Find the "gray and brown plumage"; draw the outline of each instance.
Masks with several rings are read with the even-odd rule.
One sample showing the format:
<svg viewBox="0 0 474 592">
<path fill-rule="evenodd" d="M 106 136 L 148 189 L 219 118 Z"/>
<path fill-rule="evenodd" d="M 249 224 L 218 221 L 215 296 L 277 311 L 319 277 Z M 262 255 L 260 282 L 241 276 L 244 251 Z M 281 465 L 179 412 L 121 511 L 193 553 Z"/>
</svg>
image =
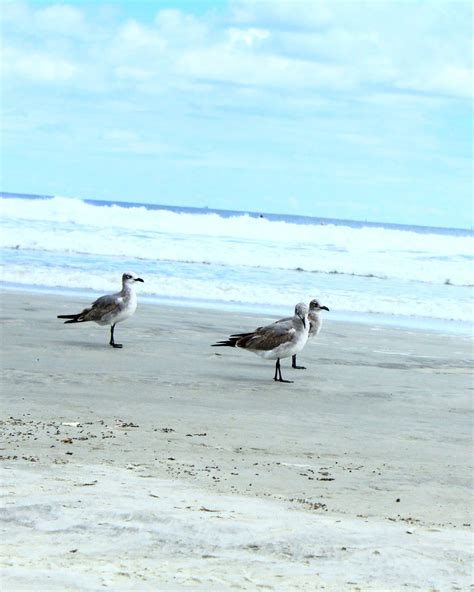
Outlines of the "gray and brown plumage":
<svg viewBox="0 0 474 592">
<path fill-rule="evenodd" d="M 137 306 L 137 299 L 133 285 L 137 282 L 143 282 L 145 281 L 132 272 L 122 274 L 122 290 L 117 293 L 103 296 L 94 301 L 91 306 L 76 314 L 58 315 L 57 318 L 66 319 L 65 324 L 86 322 L 93 321 L 100 325 L 111 325 L 110 339 L 109 344 L 115 348 L 121 348 L 123 344 L 115 343 L 114 338 L 114 329 L 116 324 L 125 320 L 134 314 Z"/>
<path fill-rule="evenodd" d="M 281 374 L 280 359 L 291 356 L 302 350 L 307 340 L 309 328 L 308 315 L 308 306 L 304 303 L 298 303 L 295 308 L 294 316 L 287 319 L 257 328 L 254 332 L 234 334 L 227 339 L 213 344 L 214 347 L 236 347 L 250 351 L 266 359 L 276 360 L 274 380 L 281 382 L 292 382 L 283 379 Z"/>
</svg>

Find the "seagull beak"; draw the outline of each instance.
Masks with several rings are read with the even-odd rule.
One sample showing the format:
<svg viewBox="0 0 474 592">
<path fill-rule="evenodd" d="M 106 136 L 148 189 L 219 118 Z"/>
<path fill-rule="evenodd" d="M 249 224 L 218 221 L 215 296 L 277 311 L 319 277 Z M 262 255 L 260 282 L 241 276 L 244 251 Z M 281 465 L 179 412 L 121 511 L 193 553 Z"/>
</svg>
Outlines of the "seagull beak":
<svg viewBox="0 0 474 592">
<path fill-rule="evenodd" d="M 144 280 L 141 278 L 135 278 L 136 283 L 137 282 L 141 282 L 144 283 Z"/>
<path fill-rule="evenodd" d="M 330 309 L 328 307 L 324 306 L 320 307 L 321 310 L 325 310 L 329 312 Z"/>
<path fill-rule="evenodd" d="M 298 317 L 302 320 L 303 326 L 305 329 L 306 327 L 306 321 L 304 316 L 300 316 Z"/>
</svg>

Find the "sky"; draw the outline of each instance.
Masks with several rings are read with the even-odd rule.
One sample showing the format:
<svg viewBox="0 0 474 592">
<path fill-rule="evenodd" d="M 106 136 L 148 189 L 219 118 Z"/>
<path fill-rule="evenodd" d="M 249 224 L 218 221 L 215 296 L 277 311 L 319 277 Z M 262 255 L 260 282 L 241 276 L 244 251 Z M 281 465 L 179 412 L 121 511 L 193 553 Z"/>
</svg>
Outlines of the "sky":
<svg viewBox="0 0 474 592">
<path fill-rule="evenodd" d="M 473 226 L 472 120 L 472 2 L 453 0 L 327 0 L 195 0 L 27 2 L 2 0 L 1 143 L 2 157 L 0 190 L 12 192 L 280 213 L 448 227 Z"/>
</svg>

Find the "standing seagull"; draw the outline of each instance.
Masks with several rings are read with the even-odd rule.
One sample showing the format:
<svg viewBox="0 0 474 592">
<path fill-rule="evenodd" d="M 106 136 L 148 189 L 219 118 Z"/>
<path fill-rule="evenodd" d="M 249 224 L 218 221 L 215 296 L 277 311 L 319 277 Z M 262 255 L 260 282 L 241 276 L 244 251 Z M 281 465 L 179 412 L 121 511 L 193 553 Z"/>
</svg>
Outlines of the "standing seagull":
<svg viewBox="0 0 474 592">
<path fill-rule="evenodd" d="M 308 306 L 302 302 L 295 306 L 295 315 L 289 319 L 257 328 L 254 332 L 231 335 L 228 340 L 223 341 L 213 344 L 213 346 L 221 346 L 236 347 L 248 350 L 266 359 L 276 360 L 274 381 L 290 383 L 290 381 L 282 379 L 280 364 L 280 359 L 291 356 L 302 350 L 308 338 L 309 325 L 308 320 Z"/>
<path fill-rule="evenodd" d="M 317 299 L 312 299 L 309 305 L 309 311 L 308 315 L 309 323 L 309 333 L 308 338 L 312 338 L 316 337 L 319 333 L 321 329 L 322 323 L 322 318 L 318 315 L 318 311 L 325 310 L 329 312 L 329 308 L 325 306 L 321 306 Z M 299 369 L 307 369 L 303 366 L 297 366 L 296 361 L 296 353 L 292 357 L 292 368 Z"/>
<path fill-rule="evenodd" d="M 127 319 L 134 314 L 137 306 L 137 300 L 134 288 L 134 282 L 144 282 L 144 280 L 138 277 L 135 273 L 130 272 L 122 274 L 122 290 L 115 294 L 103 296 L 94 301 L 91 307 L 84 309 L 81 313 L 68 315 L 57 315 L 61 319 L 68 319 L 64 324 L 93 321 L 100 325 L 111 325 L 110 340 L 109 344 L 115 348 L 122 348 L 122 344 L 115 343 L 114 338 L 114 329 L 116 324 Z"/>
</svg>

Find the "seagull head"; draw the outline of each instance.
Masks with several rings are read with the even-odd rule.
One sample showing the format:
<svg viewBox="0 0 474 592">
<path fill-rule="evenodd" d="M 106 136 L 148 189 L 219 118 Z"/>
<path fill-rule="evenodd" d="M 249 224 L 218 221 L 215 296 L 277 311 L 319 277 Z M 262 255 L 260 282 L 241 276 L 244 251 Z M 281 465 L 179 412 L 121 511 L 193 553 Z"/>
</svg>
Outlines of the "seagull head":
<svg viewBox="0 0 474 592">
<path fill-rule="evenodd" d="M 321 310 L 325 310 L 329 312 L 329 308 L 325 306 L 322 306 L 317 299 L 312 299 L 309 305 L 309 310 L 311 311 L 315 311 L 317 312 Z"/>
<path fill-rule="evenodd" d="M 122 276 L 122 282 L 124 286 L 127 285 L 132 285 L 136 282 L 140 282 L 144 283 L 144 280 L 136 275 L 135 273 L 131 272 L 124 272 Z"/>
</svg>

